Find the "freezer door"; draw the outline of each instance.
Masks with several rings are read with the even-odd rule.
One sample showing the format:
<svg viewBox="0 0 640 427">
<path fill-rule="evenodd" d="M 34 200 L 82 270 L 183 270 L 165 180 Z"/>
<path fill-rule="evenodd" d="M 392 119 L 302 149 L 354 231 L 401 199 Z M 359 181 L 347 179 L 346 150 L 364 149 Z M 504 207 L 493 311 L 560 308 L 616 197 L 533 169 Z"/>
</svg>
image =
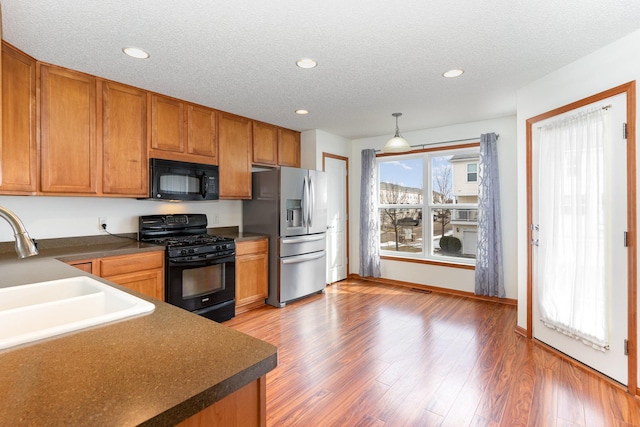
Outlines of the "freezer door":
<svg viewBox="0 0 640 427">
<path fill-rule="evenodd" d="M 285 257 L 303 254 L 325 250 L 326 246 L 326 233 L 320 233 L 312 235 L 293 236 L 280 238 L 279 257 Z"/>
<path fill-rule="evenodd" d="M 310 194 L 308 226 L 309 234 L 320 233 L 325 233 L 327 225 L 327 183 L 326 172 L 309 170 L 309 194 Z"/>
<path fill-rule="evenodd" d="M 309 295 L 316 292 L 322 291 L 326 287 L 325 275 L 326 252 L 324 251 L 290 257 L 280 258 L 280 304 Z"/>
<path fill-rule="evenodd" d="M 308 229 L 307 224 L 307 218 L 308 216 L 305 196 L 308 190 L 306 184 L 308 177 L 308 170 L 304 169 L 285 167 L 281 167 L 280 172 L 280 236 L 290 236 L 307 234 Z"/>
</svg>

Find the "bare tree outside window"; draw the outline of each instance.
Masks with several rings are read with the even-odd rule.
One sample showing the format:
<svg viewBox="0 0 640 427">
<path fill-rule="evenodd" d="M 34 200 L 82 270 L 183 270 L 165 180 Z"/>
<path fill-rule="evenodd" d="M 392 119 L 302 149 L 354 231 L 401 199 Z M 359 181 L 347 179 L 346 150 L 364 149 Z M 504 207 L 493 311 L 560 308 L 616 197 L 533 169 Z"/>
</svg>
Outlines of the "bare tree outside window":
<svg viewBox="0 0 640 427">
<path fill-rule="evenodd" d="M 394 183 L 382 182 L 381 187 L 380 196 L 382 205 L 390 205 L 405 204 L 407 200 L 407 195 L 404 187 Z M 400 231 L 399 219 L 401 214 L 399 209 L 392 208 L 381 209 L 381 223 L 387 228 L 391 228 L 394 234 L 396 251 L 399 251 Z"/>
<path fill-rule="evenodd" d="M 380 210 L 381 240 L 384 244 L 386 250 L 391 250 L 388 246 L 389 242 L 393 242 L 396 251 L 411 252 L 421 251 L 422 230 L 421 226 L 422 216 L 422 210 L 412 207 L 417 203 L 422 203 L 422 189 L 409 187 L 390 182 L 380 182 L 380 204 L 388 206 Z"/>
<path fill-rule="evenodd" d="M 446 167 L 434 170 L 434 181 L 433 202 L 436 204 L 449 204 L 453 202 L 452 197 L 452 171 L 451 166 L 446 166 Z M 451 209 L 436 209 L 434 212 L 434 219 L 439 223 L 441 232 L 441 237 L 445 237 L 446 227 L 450 222 L 451 218 Z"/>
</svg>

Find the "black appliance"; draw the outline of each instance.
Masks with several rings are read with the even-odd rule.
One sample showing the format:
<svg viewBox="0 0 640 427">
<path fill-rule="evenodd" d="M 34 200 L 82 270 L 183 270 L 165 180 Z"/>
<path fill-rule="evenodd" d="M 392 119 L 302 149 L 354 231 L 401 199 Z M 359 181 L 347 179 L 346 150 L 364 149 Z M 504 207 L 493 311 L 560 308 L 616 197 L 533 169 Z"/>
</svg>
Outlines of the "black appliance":
<svg viewBox="0 0 640 427">
<path fill-rule="evenodd" d="M 235 242 L 232 238 L 209 235 L 207 231 L 207 219 L 205 214 L 176 214 L 139 216 L 139 241 L 165 245 L 165 301 L 213 320 L 220 322 L 231 319 L 235 314 Z"/>
<path fill-rule="evenodd" d="M 207 200 L 217 200 L 219 196 L 219 175 L 218 166 L 212 165 L 151 158 L 150 163 L 150 198 L 157 200 L 184 200 L 188 201 Z"/>
</svg>

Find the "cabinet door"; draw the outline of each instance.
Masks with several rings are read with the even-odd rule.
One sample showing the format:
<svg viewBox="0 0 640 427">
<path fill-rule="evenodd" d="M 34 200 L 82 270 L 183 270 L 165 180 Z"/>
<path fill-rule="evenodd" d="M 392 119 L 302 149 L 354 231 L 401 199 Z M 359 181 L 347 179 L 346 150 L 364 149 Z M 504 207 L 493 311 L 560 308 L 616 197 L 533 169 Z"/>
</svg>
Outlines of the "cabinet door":
<svg viewBox="0 0 640 427">
<path fill-rule="evenodd" d="M 33 194 L 37 189 L 37 177 L 36 124 L 35 109 L 36 83 L 35 60 L 7 45 L 3 41 L 2 50 L 2 130 L 0 144 L 0 192 L 12 194 Z"/>
<path fill-rule="evenodd" d="M 108 257 L 98 259 L 100 276 L 108 280 L 137 291 L 146 295 L 160 300 L 164 300 L 164 252 L 160 251 L 154 251 L 137 254 Z"/>
<path fill-rule="evenodd" d="M 280 128 L 278 130 L 278 164 L 281 166 L 300 167 L 300 133 L 292 130 Z"/>
<path fill-rule="evenodd" d="M 161 270 L 145 270 L 137 272 L 129 273 L 113 276 L 101 276 L 105 279 L 141 293 L 147 296 L 160 300 L 164 300 L 164 285 L 163 274 Z"/>
<path fill-rule="evenodd" d="M 261 239 L 263 240 L 239 242 L 236 243 L 236 302 L 237 312 L 242 312 L 256 305 L 262 305 L 268 294 L 268 239 Z M 251 306 L 244 309 L 240 308 L 251 303 Z"/>
<path fill-rule="evenodd" d="M 147 125 L 147 92 L 140 90 L 106 81 L 102 85 L 102 146 L 103 150 L 102 189 L 104 194 L 123 195 L 144 197 L 148 195 Z"/>
<path fill-rule="evenodd" d="M 251 191 L 252 127 L 252 123 L 250 119 L 225 113 L 219 113 L 219 161 L 220 199 L 251 199 Z"/>
<path fill-rule="evenodd" d="M 205 156 L 210 158 L 213 164 L 217 164 L 217 155 L 216 120 L 217 116 L 215 110 L 210 109 L 189 104 L 187 112 L 187 124 L 188 128 L 187 149 L 188 154 Z"/>
<path fill-rule="evenodd" d="M 153 94 L 151 97 L 151 149 L 183 153 L 185 148 L 184 139 L 184 103 L 176 100 Z"/>
<path fill-rule="evenodd" d="M 96 171 L 97 159 L 96 124 L 96 90 L 95 77 L 52 66 L 40 65 L 41 85 L 41 191 L 45 193 L 74 193 L 95 194 L 97 190 L 97 177 Z"/>
<path fill-rule="evenodd" d="M 207 407 L 185 420 L 179 423 L 176 427 L 196 427 L 219 426 L 266 427 L 266 376 L 263 376 Z"/>
<path fill-rule="evenodd" d="M 273 165 L 273 166 L 277 165 L 278 132 L 277 127 L 269 124 L 253 121 L 253 163 L 258 164 Z"/>
</svg>

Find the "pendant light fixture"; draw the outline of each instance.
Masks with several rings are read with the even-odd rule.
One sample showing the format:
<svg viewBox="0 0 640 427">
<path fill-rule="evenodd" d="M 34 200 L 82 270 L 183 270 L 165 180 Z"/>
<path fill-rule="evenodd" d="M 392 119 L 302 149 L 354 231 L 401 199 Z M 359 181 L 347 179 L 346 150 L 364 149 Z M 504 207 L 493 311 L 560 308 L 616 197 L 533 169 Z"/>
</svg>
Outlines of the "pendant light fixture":
<svg viewBox="0 0 640 427">
<path fill-rule="evenodd" d="M 398 123 L 398 119 L 403 113 L 394 113 L 392 114 L 396 119 L 396 128 L 394 137 L 387 141 L 385 145 L 382 150 L 385 153 L 397 153 L 409 151 L 410 147 L 407 141 L 400 135 L 399 130 Z"/>
</svg>

